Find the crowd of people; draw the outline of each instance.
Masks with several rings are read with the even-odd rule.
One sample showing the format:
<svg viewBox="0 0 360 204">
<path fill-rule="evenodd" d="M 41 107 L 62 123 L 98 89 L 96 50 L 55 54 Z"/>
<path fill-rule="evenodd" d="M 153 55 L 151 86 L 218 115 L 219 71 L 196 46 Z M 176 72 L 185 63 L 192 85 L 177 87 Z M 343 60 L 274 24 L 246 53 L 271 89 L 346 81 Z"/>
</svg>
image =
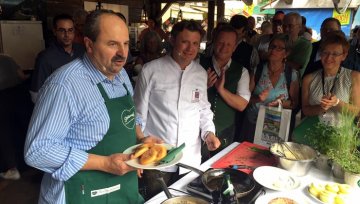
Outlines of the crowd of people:
<svg viewBox="0 0 360 204">
<path fill-rule="evenodd" d="M 195 167 L 235 141 L 240 142 L 246 141 L 253 142 L 259 109 L 261 105 L 291 109 L 293 117 L 300 111 L 306 117 L 318 117 L 321 122 L 330 125 L 338 125 L 340 112 L 345 108 L 357 114 L 360 106 L 359 90 L 360 86 L 359 39 L 355 36 L 349 44 L 336 18 L 326 18 L 321 26 L 321 40 L 313 43 L 309 40 L 310 29 L 306 28 L 303 17 L 295 12 L 286 13 L 277 12 L 272 19 L 261 24 L 261 34 L 254 30 L 254 19 L 239 15 L 232 16 L 229 22 L 220 22 L 212 32 L 212 37 L 203 53 L 198 52 L 205 32 L 199 23 L 193 20 L 184 20 L 174 25 L 169 36 L 159 30 L 154 21 L 149 22 L 149 28 L 140 34 L 140 55 L 129 62 L 129 32 L 123 15 L 107 10 L 96 10 L 84 17 L 77 16 L 77 23 L 69 15 L 59 15 L 53 20 L 54 43 L 43 51 L 37 57 L 30 88 L 35 105 L 27 131 L 24 154 L 26 163 L 44 172 L 38 203 L 103 203 L 113 199 L 120 203 L 142 203 L 161 191 L 161 186 L 153 179 L 161 175 L 168 186 L 189 171 L 175 166 L 159 170 L 147 170 L 137 169 L 126 164 L 132 155 L 121 153 L 126 149 L 138 143 L 155 142 L 178 146 L 185 143 L 182 162 Z M 6 178 L 5 173 L 16 170 L 16 162 L 7 158 L 1 161 L 4 167 L 0 176 Z M 14 84 L 3 86 L 5 91 L 19 83 L 18 67 L 13 66 Z M 9 145 L 14 134 L 9 131 L 6 136 Z M 171 45 L 171 50 L 164 49 L 164 40 Z M 131 72 L 122 68 L 130 63 Z M 295 123 L 295 117 L 291 118 L 291 131 Z M 21 175 L 16 175 L 8 179 L 18 179 Z M 5 154 L 0 151 L 0 159 Z"/>
</svg>

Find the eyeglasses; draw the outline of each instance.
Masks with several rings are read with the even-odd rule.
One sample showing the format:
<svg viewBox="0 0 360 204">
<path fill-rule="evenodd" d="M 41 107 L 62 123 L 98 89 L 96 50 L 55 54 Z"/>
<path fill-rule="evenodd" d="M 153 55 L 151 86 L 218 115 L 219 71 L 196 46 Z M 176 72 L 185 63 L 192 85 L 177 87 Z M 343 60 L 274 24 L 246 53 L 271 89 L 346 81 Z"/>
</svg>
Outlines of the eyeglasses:
<svg viewBox="0 0 360 204">
<path fill-rule="evenodd" d="M 272 50 L 279 51 L 279 52 L 284 50 L 287 48 L 278 46 L 272 45 L 268 47 L 268 50 Z"/>
<path fill-rule="evenodd" d="M 69 34 L 73 34 L 74 32 L 74 28 L 67 29 L 61 28 L 57 29 L 56 31 L 62 34 L 66 34 L 65 33 Z"/>
<path fill-rule="evenodd" d="M 329 57 L 327 56 L 334 57 L 332 58 L 338 57 L 344 54 L 342 53 L 335 52 L 331 53 L 333 52 L 329 52 L 323 51 L 325 52 L 321 52 L 320 55 L 322 57 Z"/>
</svg>

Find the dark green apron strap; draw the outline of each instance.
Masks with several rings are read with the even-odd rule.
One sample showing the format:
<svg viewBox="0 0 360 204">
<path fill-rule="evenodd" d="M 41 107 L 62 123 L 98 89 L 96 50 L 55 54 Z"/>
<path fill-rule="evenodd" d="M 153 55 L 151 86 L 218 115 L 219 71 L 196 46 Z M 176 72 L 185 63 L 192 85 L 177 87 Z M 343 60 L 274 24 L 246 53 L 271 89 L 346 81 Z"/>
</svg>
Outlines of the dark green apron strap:
<svg viewBox="0 0 360 204">
<path fill-rule="evenodd" d="M 101 94 L 105 101 L 109 101 L 110 99 L 107 94 L 101 83 L 98 83 L 97 86 Z"/>
</svg>

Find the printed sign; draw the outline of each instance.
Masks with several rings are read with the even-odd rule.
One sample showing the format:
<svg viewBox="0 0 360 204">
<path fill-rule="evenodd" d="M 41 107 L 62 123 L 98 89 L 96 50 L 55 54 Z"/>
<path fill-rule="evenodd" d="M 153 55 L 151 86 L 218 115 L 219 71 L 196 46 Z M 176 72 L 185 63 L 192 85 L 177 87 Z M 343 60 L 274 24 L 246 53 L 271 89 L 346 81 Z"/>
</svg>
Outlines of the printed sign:
<svg viewBox="0 0 360 204">
<path fill-rule="evenodd" d="M 348 25 L 350 22 L 351 11 L 352 10 L 348 9 L 342 14 L 337 13 L 335 9 L 333 11 L 333 18 L 335 18 L 339 20 L 341 25 Z"/>
</svg>

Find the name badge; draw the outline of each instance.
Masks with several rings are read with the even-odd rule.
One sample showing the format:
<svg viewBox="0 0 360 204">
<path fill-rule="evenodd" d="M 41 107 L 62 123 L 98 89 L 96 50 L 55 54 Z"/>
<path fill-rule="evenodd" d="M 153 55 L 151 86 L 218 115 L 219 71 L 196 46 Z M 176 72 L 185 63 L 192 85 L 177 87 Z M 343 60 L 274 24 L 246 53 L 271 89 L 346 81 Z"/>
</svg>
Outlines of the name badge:
<svg viewBox="0 0 360 204">
<path fill-rule="evenodd" d="M 195 103 L 199 102 L 200 98 L 200 91 L 197 89 L 196 89 L 192 91 L 192 98 L 191 102 L 194 103 Z"/>
</svg>

